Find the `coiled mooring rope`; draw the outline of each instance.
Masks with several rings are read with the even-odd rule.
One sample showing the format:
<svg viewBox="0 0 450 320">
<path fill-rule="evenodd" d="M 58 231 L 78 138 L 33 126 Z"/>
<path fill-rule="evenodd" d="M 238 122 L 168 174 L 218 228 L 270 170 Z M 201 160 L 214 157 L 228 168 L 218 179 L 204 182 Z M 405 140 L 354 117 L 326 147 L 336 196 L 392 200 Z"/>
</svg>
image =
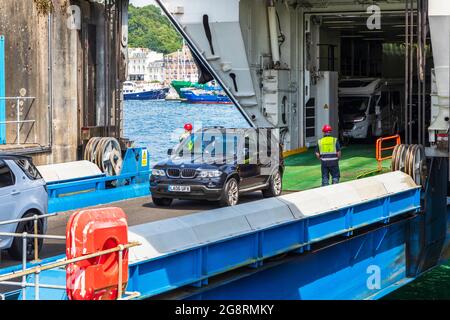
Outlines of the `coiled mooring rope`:
<svg viewBox="0 0 450 320">
<path fill-rule="evenodd" d="M 121 148 L 119 143 L 116 138 L 104 137 L 92 137 L 88 142 L 85 149 L 84 154 L 84 159 L 91 162 L 95 163 L 99 167 L 101 171 L 105 173 L 109 176 L 119 175 L 122 170 L 122 166 L 123 162 Z"/>
<path fill-rule="evenodd" d="M 417 185 L 424 185 L 425 179 L 426 179 L 427 171 L 424 149 L 422 145 L 413 144 L 411 145 L 399 144 L 401 145 L 396 146 L 393 152 L 392 163 L 391 165 L 392 171 L 401 171 L 411 176 Z"/>
</svg>

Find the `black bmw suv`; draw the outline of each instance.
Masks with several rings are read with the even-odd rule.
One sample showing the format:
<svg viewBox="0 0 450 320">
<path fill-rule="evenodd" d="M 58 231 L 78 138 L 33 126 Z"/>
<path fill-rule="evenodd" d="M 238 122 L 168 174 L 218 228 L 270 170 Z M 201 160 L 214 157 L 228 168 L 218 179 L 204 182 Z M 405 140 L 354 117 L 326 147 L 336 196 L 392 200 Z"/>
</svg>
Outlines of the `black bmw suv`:
<svg viewBox="0 0 450 320">
<path fill-rule="evenodd" d="M 280 195 L 282 191 L 282 177 L 284 169 L 284 163 L 282 155 L 282 149 L 274 129 L 233 129 L 218 127 L 204 128 L 195 132 L 181 142 L 176 148 L 168 150 L 168 159 L 159 163 L 154 166 L 150 180 L 150 187 L 153 201 L 156 206 L 170 206 L 174 199 L 192 199 L 218 201 L 225 206 L 233 206 L 238 204 L 240 194 L 252 191 L 261 190 L 264 197 L 275 197 Z"/>
</svg>

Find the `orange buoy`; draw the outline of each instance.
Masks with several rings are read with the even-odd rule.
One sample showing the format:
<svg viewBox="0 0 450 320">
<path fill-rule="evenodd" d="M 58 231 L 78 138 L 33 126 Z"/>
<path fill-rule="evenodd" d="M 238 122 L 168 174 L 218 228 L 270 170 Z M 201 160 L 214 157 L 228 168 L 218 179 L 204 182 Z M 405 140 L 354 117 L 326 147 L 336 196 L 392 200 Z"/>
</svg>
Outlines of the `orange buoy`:
<svg viewBox="0 0 450 320">
<path fill-rule="evenodd" d="M 128 232 L 127 217 L 121 208 L 103 208 L 101 209 L 94 209 L 84 210 L 77 212 L 71 216 L 66 228 L 66 253 L 67 259 L 77 258 L 105 250 L 112 249 L 128 243 Z M 68 265 L 66 271 L 66 282 L 68 298 L 71 300 L 114 300 L 118 298 L 119 275 L 119 252 L 113 253 L 74 263 Z M 125 290 L 128 280 L 128 250 L 124 250 L 122 257 L 122 290 Z"/>
</svg>

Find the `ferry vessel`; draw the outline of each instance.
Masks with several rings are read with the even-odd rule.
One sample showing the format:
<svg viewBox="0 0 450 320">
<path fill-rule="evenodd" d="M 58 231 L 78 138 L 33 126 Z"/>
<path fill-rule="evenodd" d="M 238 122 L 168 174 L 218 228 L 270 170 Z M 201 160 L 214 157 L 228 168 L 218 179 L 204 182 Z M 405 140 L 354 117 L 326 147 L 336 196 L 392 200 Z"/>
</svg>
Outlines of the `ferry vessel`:
<svg viewBox="0 0 450 320">
<path fill-rule="evenodd" d="M 286 153 L 294 154 L 316 145 L 323 124 L 332 124 L 338 135 L 339 81 L 343 76 L 389 78 L 382 73 L 400 71 L 404 77 L 403 121 L 398 136 L 383 138 L 404 138 L 393 150 L 389 172 L 330 186 L 296 192 L 268 199 L 135 225 L 124 232 L 124 215 L 118 211 L 108 212 L 118 216 L 117 225 L 110 219 L 112 230 L 120 230 L 120 242 L 108 242 L 103 231 L 100 245 L 94 241 L 74 249 L 72 235 L 83 237 L 82 231 L 60 236 L 67 244 L 67 254 L 0 270 L 0 282 L 17 288 L 2 294 L 4 299 L 70 299 L 77 288 L 66 281 L 73 275 L 64 266 L 92 256 L 82 254 L 90 248 L 106 248 L 88 252 L 95 256 L 116 253 L 117 273 L 95 287 L 98 291 L 109 290 L 112 298 L 155 299 L 380 299 L 450 259 L 449 168 L 449 73 L 450 1 L 436 0 L 363 2 L 354 0 L 284 0 L 156 0 L 190 47 L 205 78 L 214 78 L 250 124 L 256 128 L 277 128 Z M 119 174 L 93 176 L 86 172 L 70 180 L 53 181 L 49 188 L 49 208 L 56 212 L 78 209 L 130 198 L 149 196 L 149 156 L 146 149 L 128 148 L 122 166 L 113 147 L 104 158 L 95 151 L 87 153 L 102 165 L 113 162 Z M 382 124 L 381 107 L 395 108 L 395 96 L 381 89 L 372 101 L 387 101 L 373 104 L 375 125 Z M 381 153 L 385 148 L 381 139 L 377 150 Z M 108 276 L 94 265 L 100 277 Z M 93 148 L 102 144 L 98 141 L 88 144 Z M 90 287 L 99 284 L 91 280 Z"/>
</svg>

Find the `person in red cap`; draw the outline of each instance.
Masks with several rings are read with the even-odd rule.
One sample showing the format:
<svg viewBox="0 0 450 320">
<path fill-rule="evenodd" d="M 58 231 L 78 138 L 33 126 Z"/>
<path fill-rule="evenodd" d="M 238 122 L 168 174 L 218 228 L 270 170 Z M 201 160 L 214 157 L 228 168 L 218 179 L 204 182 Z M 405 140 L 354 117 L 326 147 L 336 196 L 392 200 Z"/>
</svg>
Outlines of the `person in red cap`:
<svg viewBox="0 0 450 320">
<path fill-rule="evenodd" d="M 189 123 L 188 123 L 184 125 L 184 130 L 185 130 L 183 134 L 181 135 L 179 139 L 180 143 L 184 141 L 185 139 L 190 137 L 192 133 L 193 129 L 193 125 Z M 189 151 L 190 150 L 192 150 L 193 146 L 193 144 L 191 140 L 188 144 Z"/>
<path fill-rule="evenodd" d="M 341 158 L 341 148 L 338 139 L 331 135 L 332 129 L 331 125 L 325 125 L 322 130 L 324 134 L 323 138 L 319 140 L 316 149 L 316 157 L 321 161 L 322 181 L 322 186 L 326 186 L 329 185 L 330 174 L 331 175 L 333 184 L 339 183 L 340 177 L 339 159 Z"/>
<path fill-rule="evenodd" d="M 181 135 L 179 141 L 180 139 L 180 143 L 181 142 L 185 139 L 191 135 L 193 128 L 192 124 L 188 123 L 184 125 L 184 130 L 185 130 L 183 134 Z"/>
</svg>

